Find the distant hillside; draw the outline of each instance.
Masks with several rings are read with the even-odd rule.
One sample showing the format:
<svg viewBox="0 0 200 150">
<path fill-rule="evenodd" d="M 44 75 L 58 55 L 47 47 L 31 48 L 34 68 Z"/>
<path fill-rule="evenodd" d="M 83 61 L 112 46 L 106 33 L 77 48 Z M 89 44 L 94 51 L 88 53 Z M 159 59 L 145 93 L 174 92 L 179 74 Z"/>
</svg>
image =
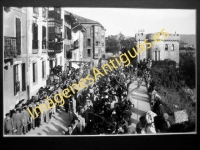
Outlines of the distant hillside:
<svg viewBox="0 0 200 150">
<path fill-rule="evenodd" d="M 193 34 L 189 35 L 184 34 L 180 34 L 180 42 L 183 42 L 188 44 L 189 45 L 196 45 L 196 35 Z"/>
</svg>

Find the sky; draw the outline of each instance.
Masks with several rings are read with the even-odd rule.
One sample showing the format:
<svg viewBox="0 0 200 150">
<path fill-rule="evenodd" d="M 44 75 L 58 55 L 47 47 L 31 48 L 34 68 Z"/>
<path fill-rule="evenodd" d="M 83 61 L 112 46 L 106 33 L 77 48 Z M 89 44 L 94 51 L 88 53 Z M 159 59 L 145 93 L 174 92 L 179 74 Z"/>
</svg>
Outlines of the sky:
<svg viewBox="0 0 200 150">
<path fill-rule="evenodd" d="M 144 33 L 152 33 L 159 32 L 163 29 L 165 29 L 164 31 L 174 35 L 175 31 L 178 34 L 196 34 L 196 9 L 151 9 L 117 8 L 83 8 L 69 7 L 65 7 L 65 10 L 75 14 L 92 20 L 97 21 L 103 25 L 106 30 L 106 36 L 111 35 L 115 35 L 121 32 L 123 34 L 126 36 L 134 36 L 140 29 L 144 29 Z"/>
</svg>

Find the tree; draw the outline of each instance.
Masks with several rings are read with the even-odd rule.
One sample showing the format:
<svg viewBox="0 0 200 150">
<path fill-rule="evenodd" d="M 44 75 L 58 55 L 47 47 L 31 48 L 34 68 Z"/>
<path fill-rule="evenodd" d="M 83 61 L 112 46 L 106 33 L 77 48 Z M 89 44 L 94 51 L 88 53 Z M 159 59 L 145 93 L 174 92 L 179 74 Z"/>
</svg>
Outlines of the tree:
<svg viewBox="0 0 200 150">
<path fill-rule="evenodd" d="M 191 88 L 195 88 L 195 58 L 193 54 L 194 53 L 180 53 L 180 60 L 179 67 L 180 73 L 183 79 L 185 80 L 186 84 L 187 85 Z"/>
<path fill-rule="evenodd" d="M 120 45 L 119 41 L 117 37 L 117 35 L 112 35 L 107 37 L 106 38 L 106 53 L 110 52 L 114 54 L 118 53 L 120 49 Z"/>
</svg>

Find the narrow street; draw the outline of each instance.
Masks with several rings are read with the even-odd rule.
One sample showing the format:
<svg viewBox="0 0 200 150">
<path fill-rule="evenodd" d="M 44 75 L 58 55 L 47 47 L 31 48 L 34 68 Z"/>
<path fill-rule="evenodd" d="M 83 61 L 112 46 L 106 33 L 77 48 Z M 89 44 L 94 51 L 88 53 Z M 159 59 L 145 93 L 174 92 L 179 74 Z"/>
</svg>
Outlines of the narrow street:
<svg viewBox="0 0 200 150">
<path fill-rule="evenodd" d="M 72 119 L 72 114 L 66 113 L 63 108 L 59 109 L 55 116 L 53 116 L 48 124 L 46 123 L 42 124 L 39 128 L 35 128 L 35 130 L 33 130 L 29 131 L 26 135 L 61 135 L 62 131 L 66 130 L 67 127 Z M 132 124 L 135 128 L 139 120 L 140 116 L 145 115 L 146 112 L 150 110 L 150 106 L 145 83 L 143 81 L 139 89 L 136 89 L 132 92 L 131 97 L 131 101 L 134 105 L 135 107 L 133 110 L 133 111 L 131 118 Z M 130 90 L 137 87 L 137 83 L 135 80 L 130 86 Z"/>
<path fill-rule="evenodd" d="M 137 122 L 138 123 L 140 116 L 145 115 L 146 112 L 150 110 L 150 106 L 149 99 L 147 94 L 147 90 L 145 82 L 143 81 L 140 87 L 139 88 L 134 90 L 131 94 L 131 101 L 134 105 L 133 114 L 132 112 L 131 121 L 133 122 L 133 126 L 136 127 Z M 129 88 L 130 90 L 136 88 L 137 86 L 137 81 L 134 81 L 130 86 Z"/>
</svg>

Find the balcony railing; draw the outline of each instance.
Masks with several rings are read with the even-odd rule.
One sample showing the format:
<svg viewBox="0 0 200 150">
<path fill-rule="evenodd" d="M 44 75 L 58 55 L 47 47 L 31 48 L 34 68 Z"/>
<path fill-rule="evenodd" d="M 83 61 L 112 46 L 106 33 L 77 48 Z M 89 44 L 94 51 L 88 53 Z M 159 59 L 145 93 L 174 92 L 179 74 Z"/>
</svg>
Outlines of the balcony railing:
<svg viewBox="0 0 200 150">
<path fill-rule="evenodd" d="M 38 49 L 39 41 L 37 40 L 32 40 L 32 49 Z"/>
<path fill-rule="evenodd" d="M 20 55 L 21 51 L 20 46 L 17 50 L 16 39 L 15 37 L 10 37 L 4 36 L 4 41 L 5 39 L 4 44 L 4 58 L 13 58 L 17 56 L 18 55 Z"/>
<path fill-rule="evenodd" d="M 53 18 L 58 22 L 60 23 L 60 26 L 62 22 L 61 18 L 61 15 L 58 13 L 54 11 L 48 11 L 48 17 L 49 19 Z"/>
<path fill-rule="evenodd" d="M 47 51 L 50 52 L 58 53 L 62 52 L 63 47 L 63 43 L 61 42 L 62 43 L 49 42 L 48 47 L 49 50 Z"/>
</svg>

